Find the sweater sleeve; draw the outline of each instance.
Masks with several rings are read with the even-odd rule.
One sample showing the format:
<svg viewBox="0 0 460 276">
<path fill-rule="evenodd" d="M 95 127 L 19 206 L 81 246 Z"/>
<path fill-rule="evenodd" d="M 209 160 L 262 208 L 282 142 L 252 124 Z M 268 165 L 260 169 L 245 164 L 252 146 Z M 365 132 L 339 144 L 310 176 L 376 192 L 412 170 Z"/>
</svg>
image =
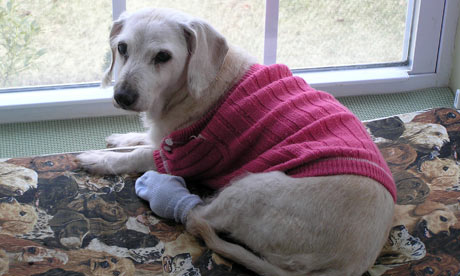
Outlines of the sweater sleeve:
<svg viewBox="0 0 460 276">
<path fill-rule="evenodd" d="M 160 149 L 154 152 L 154 159 L 158 172 L 175 175 L 190 179 L 196 178 L 205 179 L 221 169 L 220 163 L 223 157 L 219 147 L 213 142 L 201 135 L 188 137 L 188 141 L 175 141 L 172 137 L 167 138 Z"/>
</svg>

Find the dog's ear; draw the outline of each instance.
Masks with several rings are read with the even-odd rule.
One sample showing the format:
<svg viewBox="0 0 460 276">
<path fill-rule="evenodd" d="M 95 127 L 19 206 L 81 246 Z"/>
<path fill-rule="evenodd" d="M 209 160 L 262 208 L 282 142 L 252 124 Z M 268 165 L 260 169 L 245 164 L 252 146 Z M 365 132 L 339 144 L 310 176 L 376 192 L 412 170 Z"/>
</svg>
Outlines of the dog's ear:
<svg viewBox="0 0 460 276">
<path fill-rule="evenodd" d="M 208 88 L 215 79 L 223 63 L 229 48 L 226 39 L 211 26 L 207 22 L 195 20 L 182 25 L 190 56 L 187 74 L 187 81 L 189 90 L 193 97 L 198 98 L 202 97 L 202 92 Z"/>
<path fill-rule="evenodd" d="M 126 18 L 124 16 L 120 16 L 120 18 L 113 23 L 110 33 L 109 40 L 110 38 L 111 54 L 111 62 L 109 67 L 104 73 L 102 83 L 102 87 L 106 87 L 111 84 L 112 80 L 112 72 L 115 64 L 117 47 L 113 43 L 114 38 L 119 35 L 123 28 L 124 22 L 125 22 L 124 18 Z"/>
<path fill-rule="evenodd" d="M 423 216 L 431 213 L 436 210 L 446 210 L 446 206 L 443 204 L 436 202 L 427 200 L 423 203 L 419 205 L 418 204 L 413 213 L 417 216 Z"/>
</svg>

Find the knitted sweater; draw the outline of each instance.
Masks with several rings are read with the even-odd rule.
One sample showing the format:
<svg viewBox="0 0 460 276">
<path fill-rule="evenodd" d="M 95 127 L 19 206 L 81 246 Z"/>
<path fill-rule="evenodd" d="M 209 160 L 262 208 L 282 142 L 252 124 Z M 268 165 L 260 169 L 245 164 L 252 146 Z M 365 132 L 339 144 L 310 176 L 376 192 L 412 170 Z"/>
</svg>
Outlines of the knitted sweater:
<svg viewBox="0 0 460 276">
<path fill-rule="evenodd" d="M 381 183 L 396 200 L 396 186 L 386 162 L 359 119 L 329 94 L 312 88 L 301 78 L 293 76 L 290 70 L 284 65 L 275 65 L 269 66 L 253 65 L 238 84 L 231 89 L 213 110 L 200 120 L 187 128 L 175 131 L 164 139 L 159 150 L 154 152 L 154 161 L 159 172 L 183 177 L 188 181 L 196 181 L 215 189 L 222 188 L 234 178 L 249 173 L 281 171 L 292 177 L 308 177 L 345 174 L 367 176 Z"/>
</svg>

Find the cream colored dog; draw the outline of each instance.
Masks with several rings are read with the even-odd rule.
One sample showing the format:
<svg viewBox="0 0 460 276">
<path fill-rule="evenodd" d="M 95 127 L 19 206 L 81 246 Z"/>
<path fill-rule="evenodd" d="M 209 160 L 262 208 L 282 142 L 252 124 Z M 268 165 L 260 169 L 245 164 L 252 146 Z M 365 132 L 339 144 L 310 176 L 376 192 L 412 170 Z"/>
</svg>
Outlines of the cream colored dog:
<svg viewBox="0 0 460 276">
<path fill-rule="evenodd" d="M 189 232 L 202 237 L 210 249 L 241 264 L 262 275 L 361 275 L 373 264 L 388 237 L 393 215 L 393 198 L 381 184 L 368 178 L 354 175 L 342 175 L 306 178 L 292 178 L 281 172 L 251 174 L 234 181 L 206 205 L 198 205 L 188 214 L 186 227 Z M 237 82 L 255 61 L 243 52 L 227 44 L 226 40 L 208 24 L 198 19 L 171 10 L 147 9 L 130 15 L 125 14 L 114 24 L 110 35 L 113 61 L 104 79 L 105 84 L 109 84 L 113 72 L 116 80 L 114 91 L 115 106 L 144 113 L 145 125 L 151 129 L 147 134 L 112 135 L 107 140 L 110 145 L 119 146 L 150 144 L 128 153 L 122 152 L 96 151 L 84 153 L 78 157 L 82 165 L 92 172 L 102 174 L 114 173 L 143 172 L 155 169 L 153 153 L 164 137 L 173 131 L 191 125 L 209 111 L 228 89 Z M 258 256 L 240 246 L 224 241 L 217 236 L 215 232 L 226 232 L 258 254 Z"/>
<path fill-rule="evenodd" d="M 399 139 L 399 141 L 407 143 L 413 146 L 417 151 L 424 152 L 430 152 L 437 148 L 438 152 L 442 147 L 442 146 L 450 141 L 447 131 L 445 127 L 439 124 L 431 124 L 425 123 L 412 122 L 404 124 L 406 128 L 405 130 Z"/>
</svg>

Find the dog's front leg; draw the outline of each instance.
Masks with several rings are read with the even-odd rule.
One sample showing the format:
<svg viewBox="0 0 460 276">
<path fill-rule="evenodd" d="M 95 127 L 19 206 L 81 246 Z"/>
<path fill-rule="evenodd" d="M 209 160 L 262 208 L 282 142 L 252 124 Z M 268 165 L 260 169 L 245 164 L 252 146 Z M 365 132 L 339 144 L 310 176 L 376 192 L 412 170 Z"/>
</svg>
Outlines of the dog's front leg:
<svg viewBox="0 0 460 276">
<path fill-rule="evenodd" d="M 137 173 L 141 173 L 150 170 L 156 170 L 153 157 L 154 147 L 141 147 L 129 152 L 98 151 L 89 151 L 78 155 L 77 159 L 80 163 L 82 167 L 92 173 L 101 175 L 110 174 Z"/>
<path fill-rule="evenodd" d="M 109 136 L 105 138 L 107 145 L 107 147 L 126 147 L 130 146 L 147 145 L 151 144 L 148 133 L 141 133 L 129 132 L 131 133 L 120 134 L 116 133 Z"/>
</svg>

